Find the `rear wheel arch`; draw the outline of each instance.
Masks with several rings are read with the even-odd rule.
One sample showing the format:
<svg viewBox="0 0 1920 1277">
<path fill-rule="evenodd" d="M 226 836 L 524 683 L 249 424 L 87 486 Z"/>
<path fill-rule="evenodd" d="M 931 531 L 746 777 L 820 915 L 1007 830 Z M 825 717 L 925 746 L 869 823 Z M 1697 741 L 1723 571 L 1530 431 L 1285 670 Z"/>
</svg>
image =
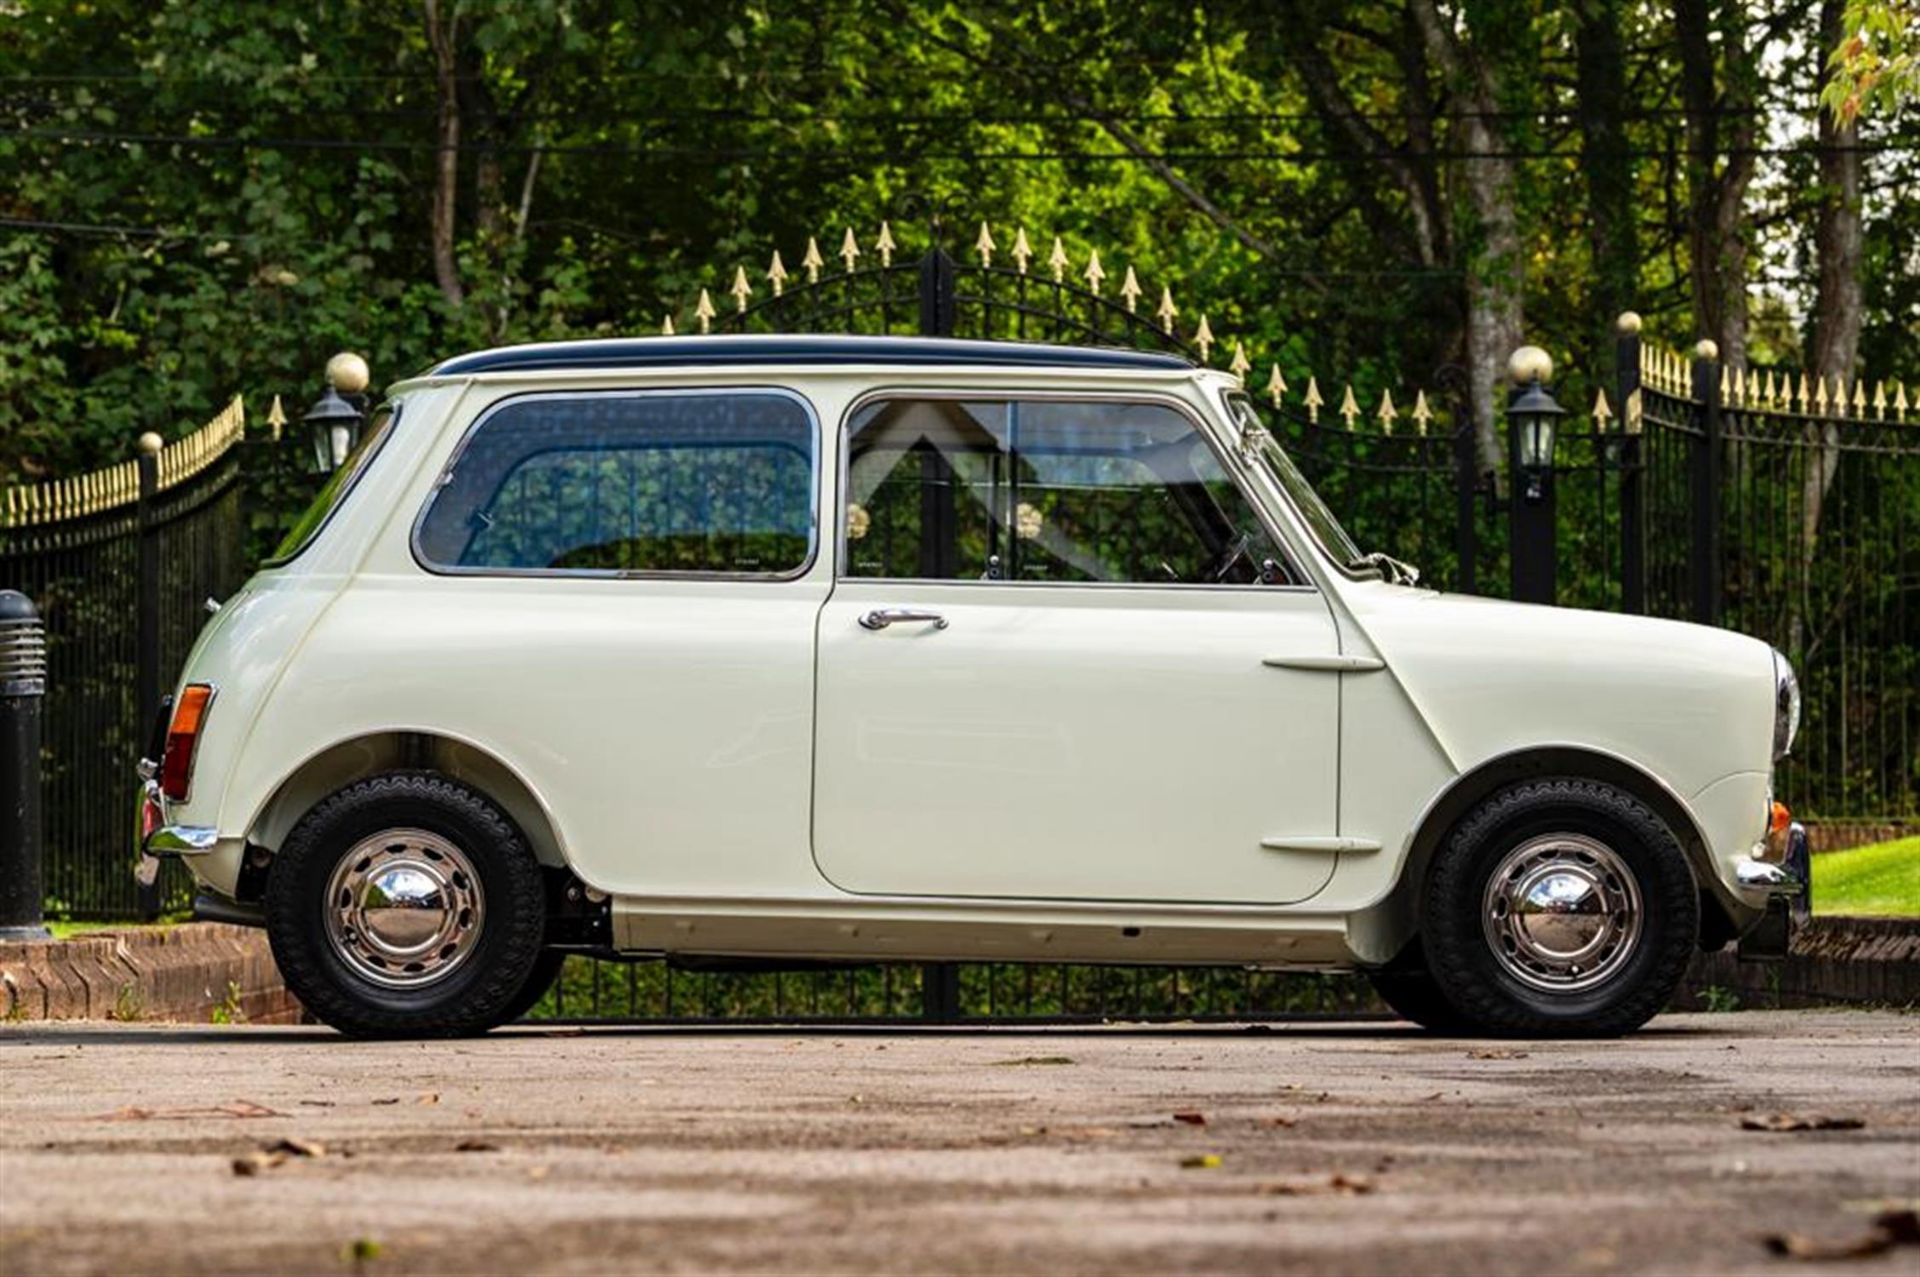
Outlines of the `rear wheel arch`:
<svg viewBox="0 0 1920 1277">
<path fill-rule="evenodd" d="M 392 729 L 366 733 L 336 743 L 308 757 L 285 777 L 247 825 L 248 845 L 276 853 L 298 822 L 323 800 L 347 786 L 374 775 L 403 770 L 436 772 L 468 785 L 493 801 L 517 825 L 541 866 L 568 868 L 568 862 L 556 823 L 537 793 L 509 766 L 480 745 L 441 733 Z M 251 899 L 259 892 L 265 874 L 243 873 L 241 895 Z"/>
</svg>

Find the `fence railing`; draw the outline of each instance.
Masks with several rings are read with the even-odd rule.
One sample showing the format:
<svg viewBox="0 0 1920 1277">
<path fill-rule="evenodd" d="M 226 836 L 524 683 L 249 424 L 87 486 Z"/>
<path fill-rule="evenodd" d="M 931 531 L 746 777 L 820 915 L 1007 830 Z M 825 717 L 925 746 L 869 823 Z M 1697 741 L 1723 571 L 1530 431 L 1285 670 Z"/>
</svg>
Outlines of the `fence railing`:
<svg viewBox="0 0 1920 1277">
<path fill-rule="evenodd" d="M 243 402 L 237 397 L 205 425 L 168 446 L 147 435 L 136 458 L 93 473 L 0 491 L 0 581 L 32 597 L 46 624 L 48 666 L 43 767 L 45 794 L 45 875 L 50 914 L 101 917 L 148 915 L 186 903 L 186 875 L 173 866 L 153 885 L 135 882 L 134 772 L 164 688 L 181 665 L 205 618 L 204 600 L 228 594 L 252 567 L 241 549 L 238 450 L 246 428 Z"/>
</svg>

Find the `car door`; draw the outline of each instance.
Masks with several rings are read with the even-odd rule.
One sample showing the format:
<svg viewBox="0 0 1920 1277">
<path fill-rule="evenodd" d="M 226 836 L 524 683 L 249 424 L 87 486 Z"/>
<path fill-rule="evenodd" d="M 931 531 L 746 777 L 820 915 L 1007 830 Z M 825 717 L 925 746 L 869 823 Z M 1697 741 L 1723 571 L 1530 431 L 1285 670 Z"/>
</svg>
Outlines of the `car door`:
<svg viewBox="0 0 1920 1277">
<path fill-rule="evenodd" d="M 844 444 L 839 575 L 818 624 L 813 848 L 822 874 L 848 892 L 1005 898 L 1286 904 L 1311 897 L 1329 878 L 1336 827 L 1338 677 L 1287 663 L 1335 655 L 1338 641 L 1325 599 L 1294 571 L 1195 419 L 1170 402 L 1032 396 L 965 398 L 901 393 L 867 401 L 851 415 Z"/>
</svg>

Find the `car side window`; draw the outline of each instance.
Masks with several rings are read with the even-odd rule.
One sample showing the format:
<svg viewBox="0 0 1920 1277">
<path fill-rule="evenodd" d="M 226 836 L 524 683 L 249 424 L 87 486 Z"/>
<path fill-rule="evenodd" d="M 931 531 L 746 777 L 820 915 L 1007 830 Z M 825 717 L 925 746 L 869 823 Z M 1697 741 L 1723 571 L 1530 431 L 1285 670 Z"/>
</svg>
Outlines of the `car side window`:
<svg viewBox="0 0 1920 1277">
<path fill-rule="evenodd" d="M 1189 418 L 1166 405 L 1112 401 L 904 398 L 878 400 L 860 408 L 849 423 L 843 574 L 856 578 L 1155 584 L 1276 584 L 1292 580 L 1263 523 Z"/>
<path fill-rule="evenodd" d="M 814 538 L 815 427 L 807 408 L 787 394 L 743 391 L 738 393 L 658 394 L 599 393 L 509 400 L 481 419 L 443 477 L 417 530 L 416 547 L 426 565 L 440 569 L 610 573 L 684 573 L 783 576 L 798 573 L 811 561 Z"/>
</svg>

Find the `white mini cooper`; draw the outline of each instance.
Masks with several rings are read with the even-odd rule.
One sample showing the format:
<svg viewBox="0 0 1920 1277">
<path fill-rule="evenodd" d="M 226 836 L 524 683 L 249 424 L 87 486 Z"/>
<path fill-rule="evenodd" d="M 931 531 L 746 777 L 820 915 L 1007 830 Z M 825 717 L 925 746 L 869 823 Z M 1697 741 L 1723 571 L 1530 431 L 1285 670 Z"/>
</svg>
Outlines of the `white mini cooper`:
<svg viewBox="0 0 1920 1277">
<path fill-rule="evenodd" d="M 1792 671 L 1764 642 L 1696 625 L 1436 594 L 1353 542 L 1258 419 L 1235 378 L 1168 356 L 1123 351 L 893 338 L 709 337 L 535 345 L 462 356 L 392 388 L 360 447 L 276 556 L 211 621 L 189 660 L 142 798 L 146 851 L 185 858 L 202 888 L 201 915 L 264 924 L 287 984 L 317 1017 L 352 1034 L 476 1033 L 520 1015 L 547 989 L 565 952 L 782 961 L 965 960 L 1194 964 L 1365 971 L 1394 1009 L 1434 1029 L 1525 1034 L 1614 1034 L 1638 1027 L 1666 1003 L 1697 947 L 1782 948 L 1805 839 L 1771 798 L 1772 767 L 1791 745 L 1800 708 Z"/>
</svg>

